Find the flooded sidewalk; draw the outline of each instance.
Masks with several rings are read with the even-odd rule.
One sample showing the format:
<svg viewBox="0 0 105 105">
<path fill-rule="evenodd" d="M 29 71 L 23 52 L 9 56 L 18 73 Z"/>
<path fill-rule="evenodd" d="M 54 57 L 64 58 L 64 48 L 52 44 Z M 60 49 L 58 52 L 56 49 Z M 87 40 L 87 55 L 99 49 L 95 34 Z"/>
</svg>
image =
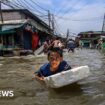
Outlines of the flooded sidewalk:
<svg viewBox="0 0 105 105">
<path fill-rule="evenodd" d="M 57 90 L 48 89 L 45 85 L 40 84 L 40 83 L 33 79 L 33 74 L 42 64 L 47 62 L 47 57 L 45 56 L 33 57 L 35 56 L 18 57 L 14 57 L 8 58 L 4 57 L 0 58 L 0 90 L 13 90 L 14 92 L 14 97 L 10 98 L 11 97 L 7 98 L 4 97 L 0 98 L 0 105 L 105 105 L 105 58 L 101 53 L 96 50 L 84 49 L 80 50 L 76 50 L 76 52 L 74 53 L 69 53 L 65 52 L 64 55 L 64 59 L 68 61 L 70 65 L 74 65 L 79 66 L 87 65 L 90 67 L 91 75 L 87 78 L 82 80 L 75 84 L 70 85 L 70 86 L 65 89 L 61 89 Z"/>
</svg>

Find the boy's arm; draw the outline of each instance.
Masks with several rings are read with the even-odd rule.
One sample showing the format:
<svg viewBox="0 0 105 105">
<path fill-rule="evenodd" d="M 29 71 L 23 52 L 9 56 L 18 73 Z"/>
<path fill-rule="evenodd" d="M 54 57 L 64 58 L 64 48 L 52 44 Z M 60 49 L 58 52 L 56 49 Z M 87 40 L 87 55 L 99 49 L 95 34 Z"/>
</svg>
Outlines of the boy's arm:
<svg viewBox="0 0 105 105">
<path fill-rule="evenodd" d="M 66 62 L 64 69 L 64 71 L 71 69 L 73 68 Z"/>
<path fill-rule="evenodd" d="M 42 73 L 41 74 L 41 69 L 36 72 L 35 73 L 35 78 L 38 80 L 44 81 L 44 77 Z"/>
</svg>

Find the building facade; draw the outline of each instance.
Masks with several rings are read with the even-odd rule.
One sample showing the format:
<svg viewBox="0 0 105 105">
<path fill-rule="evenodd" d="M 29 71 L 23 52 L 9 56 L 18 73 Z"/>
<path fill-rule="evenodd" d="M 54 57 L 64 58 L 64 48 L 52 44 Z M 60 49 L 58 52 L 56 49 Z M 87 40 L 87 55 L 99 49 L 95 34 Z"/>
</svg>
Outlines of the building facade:
<svg viewBox="0 0 105 105">
<path fill-rule="evenodd" d="M 5 51 L 6 53 L 11 52 L 15 52 L 17 49 L 22 50 L 33 50 L 33 51 L 43 44 L 43 43 L 46 39 L 48 37 L 52 37 L 49 32 L 49 29 L 51 32 L 51 30 L 47 24 L 40 19 L 35 15 L 28 10 L 24 9 L 20 10 L 15 10 L 9 9 L 11 10 L 2 10 L 3 19 L 3 23 L 0 18 L 0 43 L 1 47 L 0 49 L 3 50 L 3 54 Z"/>
<path fill-rule="evenodd" d="M 87 32 L 82 32 L 78 34 L 79 41 L 80 39 L 83 43 L 83 46 L 86 47 L 95 48 L 98 43 L 99 40 L 102 34 L 102 32 L 100 31 L 91 31 Z"/>
</svg>

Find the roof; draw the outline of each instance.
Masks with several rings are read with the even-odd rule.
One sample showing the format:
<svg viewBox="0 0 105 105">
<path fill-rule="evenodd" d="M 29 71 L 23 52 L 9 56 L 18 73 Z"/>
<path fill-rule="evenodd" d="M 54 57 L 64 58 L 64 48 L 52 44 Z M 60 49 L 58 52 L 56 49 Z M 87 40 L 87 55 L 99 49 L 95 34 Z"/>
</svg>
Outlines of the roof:
<svg viewBox="0 0 105 105">
<path fill-rule="evenodd" d="M 87 32 L 81 32 L 77 35 L 86 34 L 99 34 L 97 35 L 102 34 L 102 31 L 89 31 Z"/>
<path fill-rule="evenodd" d="M 27 15 L 38 22 L 38 23 L 42 25 L 48 29 L 50 29 L 48 25 L 34 14 L 28 10 L 26 9 L 3 9 L 2 12 L 20 12 L 25 14 L 26 15 Z"/>
</svg>

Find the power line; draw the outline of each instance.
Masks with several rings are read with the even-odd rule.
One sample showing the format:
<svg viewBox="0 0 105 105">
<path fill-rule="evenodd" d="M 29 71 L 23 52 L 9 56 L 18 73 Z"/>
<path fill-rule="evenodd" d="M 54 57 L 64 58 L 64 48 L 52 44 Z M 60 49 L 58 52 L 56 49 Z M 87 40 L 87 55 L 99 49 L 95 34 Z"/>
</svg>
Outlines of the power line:
<svg viewBox="0 0 105 105">
<path fill-rule="evenodd" d="M 8 1 L 10 2 L 9 5 L 13 4 L 11 5 L 15 6 L 14 9 L 15 7 L 19 8 L 23 6 L 19 4 L 15 2 L 16 1 L 14 0 L 15 1 L 13 2 Z M 23 8 L 24 8 L 25 7 L 23 7 Z"/>
<path fill-rule="evenodd" d="M 57 12 L 56 14 L 58 15 L 64 8 L 60 8 Z M 64 7 L 68 7 L 66 6 L 70 5 L 67 1 L 63 6 Z"/>
<path fill-rule="evenodd" d="M 58 30 L 58 33 L 62 32 L 55 18 L 54 17 L 55 29 L 57 32 Z"/>
<path fill-rule="evenodd" d="M 27 9 L 26 7 L 22 5 L 22 3 L 19 0 L 16 0 L 16 1 L 14 0 L 14 3 L 15 3 L 21 7 L 25 9 Z M 45 18 L 47 15 L 38 15 L 38 14 L 35 14 L 37 16 L 45 19 L 48 19 L 48 18 Z M 16 1 L 18 1 L 16 2 Z M 31 9 L 31 10 L 33 10 Z M 17 2 L 18 2 L 18 3 Z M 36 10 L 36 9 L 35 9 Z"/>
<path fill-rule="evenodd" d="M 31 10 L 34 10 L 35 12 L 35 10 L 39 13 L 43 14 L 43 13 L 39 11 L 31 5 L 32 8 L 29 7 L 31 6 L 29 6 L 24 2 L 21 0 L 21 2 L 18 0 L 15 1 L 15 0 L 14 1 L 14 4 L 12 1 L 8 1 L 10 2 L 9 5 L 10 6 L 13 8 L 17 7 L 20 8 Z M 11 4 L 12 4 L 12 5 L 11 6 Z M 45 15 L 45 14 L 44 13 L 44 15 Z"/>
<path fill-rule="evenodd" d="M 66 13 L 62 16 L 58 16 L 59 12 L 57 15 L 54 16 L 57 16 L 60 20 L 73 21 L 80 21 L 82 20 L 74 19 L 76 20 L 72 19 L 63 17 L 67 14 L 67 11 L 69 11 L 69 12 L 73 10 L 73 9 L 78 3 L 79 2 L 82 0 L 77 1 L 79 0 L 75 1 L 77 2 L 74 2 L 73 6 L 68 10 L 67 10 L 63 13 Z M 68 4 L 69 4 L 69 3 L 68 2 Z M 82 8 L 83 8 L 83 7 L 82 6 Z M 85 19 L 85 21 L 86 21 L 86 20 Z"/>
<path fill-rule="evenodd" d="M 15 0 L 17 1 L 14 0 L 14 3 L 15 3 L 21 7 L 25 9 L 25 5 L 24 7 L 19 0 Z"/>
<path fill-rule="evenodd" d="M 34 6 L 28 3 L 29 5 L 26 4 L 25 2 L 27 1 L 24 0 L 24 2 L 23 1 L 20 2 L 19 0 L 16 0 L 15 3 L 21 7 L 25 9 L 28 9 L 28 10 L 34 10 L 34 11 L 37 11 L 38 13 L 43 14 L 43 16 L 42 15 L 41 16 L 37 14 L 35 14 L 37 16 L 42 18 L 47 19 L 47 18 L 44 18 L 45 14 L 44 14 L 32 6 Z M 18 1 L 16 2 L 16 1 Z M 18 3 L 17 2 L 18 2 Z M 23 6 L 24 5 L 24 6 Z M 30 7 L 31 7 L 31 8 Z"/>
<path fill-rule="evenodd" d="M 82 0 L 75 0 L 77 1 L 73 3 L 72 7 L 65 11 L 64 13 L 67 14 L 69 10 L 69 13 L 78 3 L 79 2 Z M 57 12 L 57 16 L 61 11 L 62 10 L 61 8 L 59 12 Z M 66 8 L 69 3 L 66 5 L 65 4 Z M 71 6 L 71 5 L 70 4 L 70 6 Z"/>
<path fill-rule="evenodd" d="M 32 0 L 30 1 L 32 2 L 41 9 L 45 11 L 49 11 L 48 10 L 42 7 L 36 2 Z"/>
<path fill-rule="evenodd" d="M 68 12 L 66 11 L 70 11 L 69 12 L 73 10 L 73 8 L 82 0 L 77 0 L 69 10 L 65 11 L 66 15 Z"/>
<path fill-rule="evenodd" d="M 90 19 L 83 19 L 85 20 L 81 19 L 83 20 L 77 19 L 71 19 L 66 17 L 54 15 L 59 19 L 61 19 L 67 21 L 79 21 L 77 22 L 81 21 L 80 22 L 93 21 L 98 21 L 96 20 L 100 21 L 99 20 L 98 18 L 102 18 L 102 16 L 98 17 L 94 17 Z"/>
<path fill-rule="evenodd" d="M 27 5 L 25 0 L 24 1 L 24 3 L 22 0 L 20 1 L 27 6 L 25 7 L 31 9 L 29 10 L 34 10 L 35 12 L 35 10 L 39 13 L 44 14 L 42 12 L 33 7 L 33 5 L 31 5 L 28 1 L 28 5 Z"/>
<path fill-rule="evenodd" d="M 27 7 L 27 8 L 25 6 L 22 5 L 21 2 L 17 0 L 18 1 L 18 3 L 16 1 L 13 3 L 14 2 L 8 1 L 8 2 L 2 2 L 3 4 L 6 5 L 12 8 L 12 9 L 16 9 L 15 7 L 17 7 L 17 8 L 24 8 L 24 9 L 27 9 L 28 8 L 28 10 L 33 10 L 33 9 L 31 9 L 30 7 Z M 46 17 L 47 15 L 44 14 L 44 15 L 41 15 L 41 18 L 40 15 L 35 14 L 37 17 L 40 17 L 43 21 L 47 21 L 49 19 Z M 22 2 L 24 4 L 24 2 Z M 14 4 L 15 3 L 15 4 Z M 42 13 L 41 13 L 42 14 Z"/>
<path fill-rule="evenodd" d="M 15 9 L 14 6 L 11 5 L 7 3 L 1 1 L 1 3 L 2 3 L 7 6 L 8 6 L 13 9 Z"/>
</svg>

